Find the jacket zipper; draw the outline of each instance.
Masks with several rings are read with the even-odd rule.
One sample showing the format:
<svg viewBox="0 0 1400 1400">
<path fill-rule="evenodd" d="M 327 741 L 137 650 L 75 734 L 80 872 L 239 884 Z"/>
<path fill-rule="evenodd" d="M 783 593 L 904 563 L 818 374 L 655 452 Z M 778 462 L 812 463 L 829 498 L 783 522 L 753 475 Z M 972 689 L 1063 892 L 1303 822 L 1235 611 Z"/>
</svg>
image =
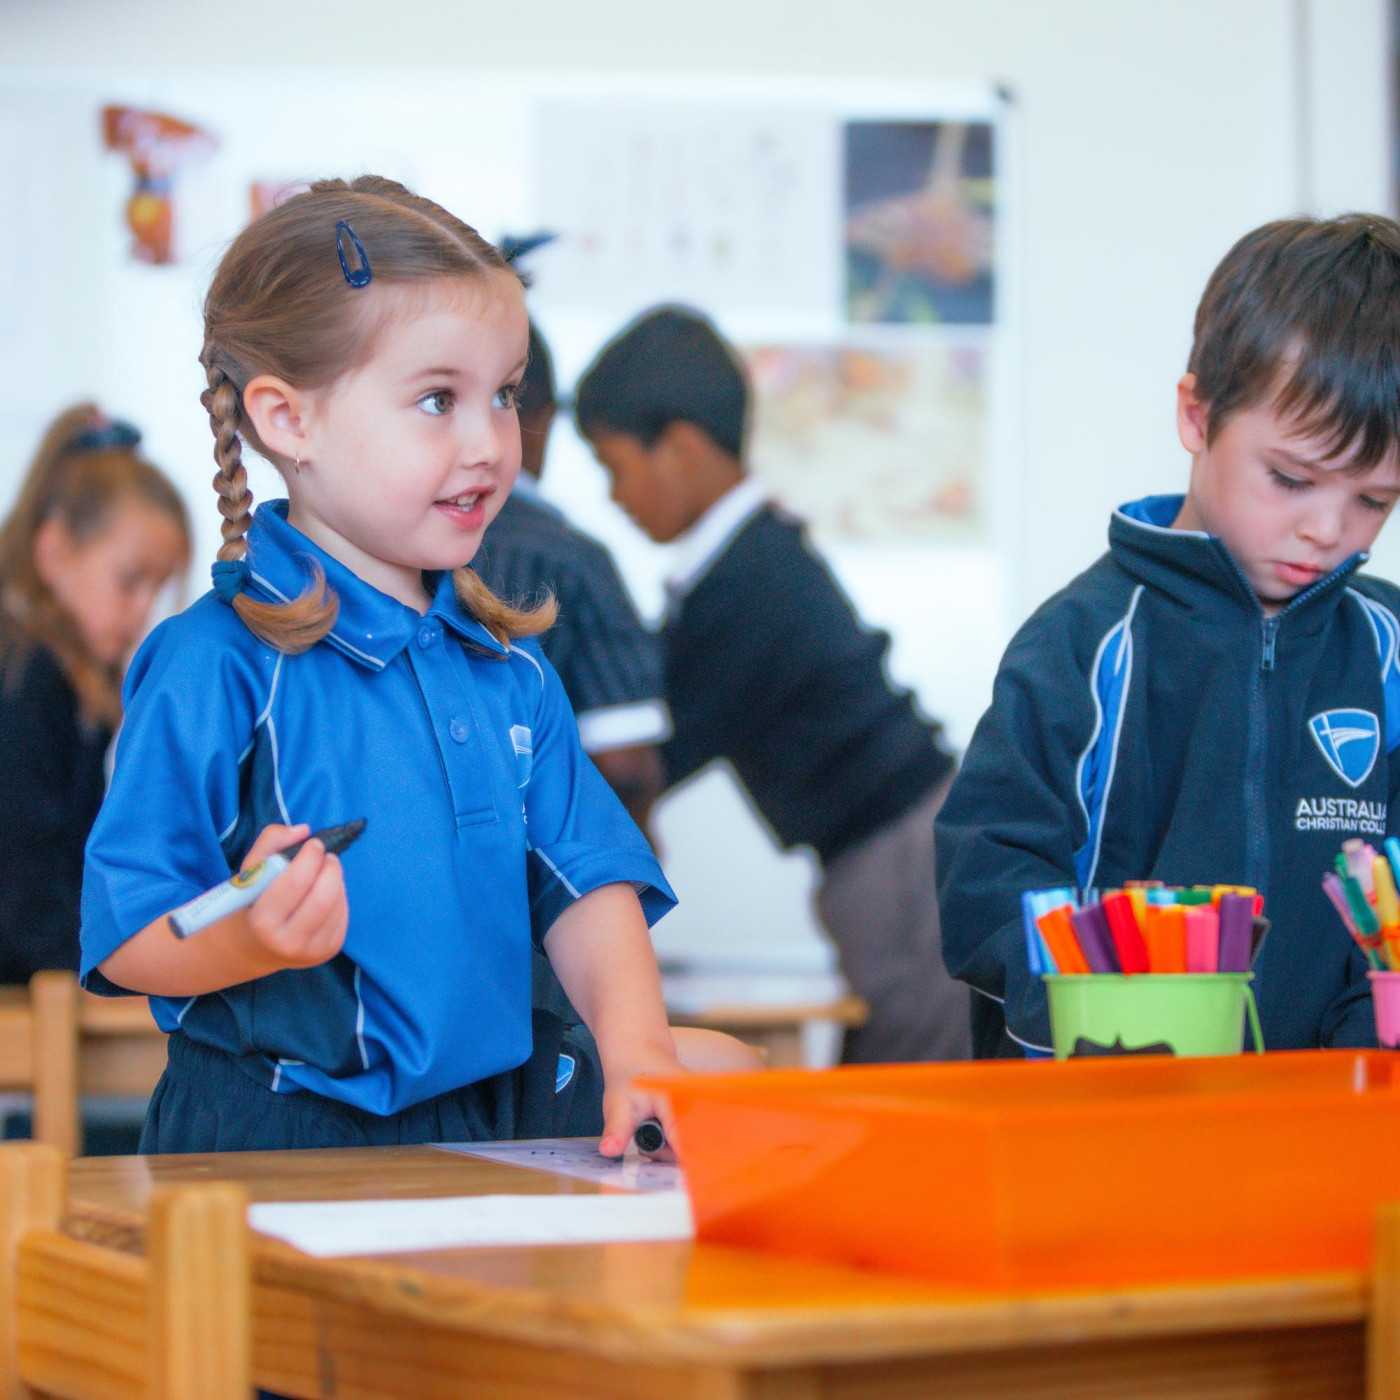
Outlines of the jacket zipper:
<svg viewBox="0 0 1400 1400">
<path fill-rule="evenodd" d="M 1262 626 L 1263 632 L 1261 663 L 1260 669 L 1265 672 L 1274 671 L 1276 656 L 1276 644 L 1279 620 L 1278 616 L 1272 616 L 1263 618 Z"/>
<path fill-rule="evenodd" d="M 1267 887 L 1270 854 L 1268 835 L 1268 815 L 1265 794 L 1267 783 L 1267 676 L 1275 669 L 1277 636 L 1279 624 L 1279 616 L 1267 616 L 1262 619 L 1260 663 L 1254 674 L 1249 710 L 1246 831 L 1247 881 L 1259 890 Z"/>
<path fill-rule="evenodd" d="M 1247 880 L 1260 890 L 1267 886 L 1271 854 L 1268 832 L 1268 816 L 1264 794 L 1267 777 L 1267 705 L 1266 676 L 1275 669 L 1278 630 L 1284 616 L 1297 609 L 1311 597 L 1331 587 L 1339 575 L 1350 570 L 1356 561 L 1354 555 L 1326 576 L 1295 596 L 1279 614 L 1261 617 L 1261 644 L 1260 663 L 1254 674 L 1248 713 L 1248 791 L 1245 814 L 1246 826 Z M 1247 594 L 1257 602 L 1257 597 L 1235 560 L 1222 548 L 1222 555 L 1229 563 Z"/>
</svg>

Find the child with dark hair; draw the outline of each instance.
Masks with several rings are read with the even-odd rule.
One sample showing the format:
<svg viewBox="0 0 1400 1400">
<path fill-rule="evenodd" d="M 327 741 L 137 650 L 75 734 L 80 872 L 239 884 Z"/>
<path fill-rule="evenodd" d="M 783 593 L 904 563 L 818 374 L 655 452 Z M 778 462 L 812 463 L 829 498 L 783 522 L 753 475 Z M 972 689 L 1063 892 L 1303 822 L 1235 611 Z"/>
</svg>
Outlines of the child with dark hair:
<svg viewBox="0 0 1400 1400">
<path fill-rule="evenodd" d="M 954 1059 L 968 1054 L 968 994 L 943 969 L 935 900 L 932 822 L 955 765 L 936 728 L 918 713 L 909 695 L 891 685 L 885 673 L 886 634 L 867 628 L 798 523 L 772 505 L 747 472 L 744 458 L 750 391 L 740 360 L 705 318 L 684 308 L 663 307 L 639 317 L 601 351 L 576 390 L 576 421 L 612 480 L 612 496 L 654 540 L 676 544 L 663 637 L 666 696 L 675 730 L 662 749 L 666 783 L 674 786 L 716 759 L 727 759 L 757 809 L 783 847 L 811 846 L 823 864 L 817 907 L 849 984 L 870 1006 L 868 1023 L 848 1037 L 843 1058 L 854 1061 Z"/>
<path fill-rule="evenodd" d="M 543 336 L 532 322 L 528 360 L 517 403 L 522 445 L 521 473 L 487 533 L 474 567 L 498 595 L 520 601 L 552 595 L 560 610 L 556 624 L 540 637 L 541 649 L 555 667 L 576 714 L 583 748 L 643 829 L 660 788 L 661 767 L 656 745 L 671 732 L 663 696 L 660 656 L 655 636 L 644 627 L 607 548 L 571 524 L 566 514 L 544 498 L 538 489 L 557 405 L 552 358 Z"/>
<path fill-rule="evenodd" d="M 159 590 L 187 564 L 190 545 L 186 509 L 174 486 L 139 450 L 141 435 L 131 424 L 109 419 L 90 403 L 61 412 L 46 431 L 10 513 L 0 525 L 0 769 L 5 779 L 5 812 L 0 824 L 0 983 L 26 982 L 39 969 L 77 969 L 79 958 L 79 908 L 84 844 L 104 796 L 104 756 L 121 715 L 120 686 L 124 662 L 144 631 Z"/>
<path fill-rule="evenodd" d="M 1149 877 L 1171 884 L 1233 883 L 1261 889 L 1274 927 L 1254 967 L 1264 1041 L 1269 1048 L 1375 1044 L 1363 957 L 1337 927 L 1319 883 L 1342 839 L 1396 832 L 1400 757 L 1400 589 L 1357 573 L 1400 492 L 1400 225 L 1376 215 L 1271 222 L 1240 239 L 1211 276 L 1198 309 L 1188 369 L 1177 385 L 1177 433 L 1192 462 L 1186 495 L 1154 496 L 1122 506 L 1109 523 L 1109 552 L 1036 612 L 1009 645 L 986 713 L 938 822 L 939 882 L 948 966 L 974 988 L 974 1044 L 982 1056 L 1049 1049 L 1050 1035 L 1044 989 L 1028 970 L 1020 921 L 1020 893 L 1045 886 L 1107 887 Z"/>
</svg>

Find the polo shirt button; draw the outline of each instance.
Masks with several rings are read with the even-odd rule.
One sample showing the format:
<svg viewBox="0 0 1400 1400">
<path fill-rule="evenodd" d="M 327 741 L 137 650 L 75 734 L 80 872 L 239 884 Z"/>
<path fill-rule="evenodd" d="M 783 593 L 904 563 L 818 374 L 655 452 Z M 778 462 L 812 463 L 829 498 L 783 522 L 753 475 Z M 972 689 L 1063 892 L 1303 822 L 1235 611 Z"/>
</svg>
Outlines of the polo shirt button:
<svg viewBox="0 0 1400 1400">
<path fill-rule="evenodd" d="M 464 743 L 469 738 L 470 730 L 468 723 L 459 717 L 454 717 L 449 723 L 449 733 L 452 740 L 458 743 Z"/>
<path fill-rule="evenodd" d="M 438 630 L 430 624 L 424 624 L 418 629 L 417 638 L 420 647 L 427 648 L 433 645 L 438 639 Z"/>
</svg>

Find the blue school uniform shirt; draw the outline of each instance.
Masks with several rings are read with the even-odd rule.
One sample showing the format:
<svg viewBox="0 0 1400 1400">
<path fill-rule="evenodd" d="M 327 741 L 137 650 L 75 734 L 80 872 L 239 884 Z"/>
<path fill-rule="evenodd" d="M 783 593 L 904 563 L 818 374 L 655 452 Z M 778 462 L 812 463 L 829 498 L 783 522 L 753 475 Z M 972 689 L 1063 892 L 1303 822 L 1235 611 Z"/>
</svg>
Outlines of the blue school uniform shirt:
<svg viewBox="0 0 1400 1400">
<path fill-rule="evenodd" d="M 350 919 L 343 952 L 321 967 L 289 970 L 194 998 L 151 997 L 157 1023 L 234 1056 L 249 1073 L 277 1093 L 309 1090 L 383 1115 L 522 1064 L 531 1051 L 531 950 L 570 902 L 605 883 L 633 883 L 650 925 L 676 902 L 648 844 L 581 749 L 576 724 L 557 676 L 531 641 L 504 646 L 458 604 L 449 573 L 437 577 L 431 607 L 423 615 L 372 588 L 288 524 L 284 500 L 260 507 L 247 537 L 251 596 L 282 602 L 304 590 L 314 561 L 340 600 L 331 634 L 302 655 L 285 655 L 260 642 L 213 592 L 155 630 L 129 668 L 112 786 L 87 844 L 82 903 L 82 980 L 94 992 L 121 994 L 96 968 L 139 929 L 230 875 L 265 824 L 306 822 L 315 829 L 364 816 L 367 830 L 342 856 Z"/>
</svg>

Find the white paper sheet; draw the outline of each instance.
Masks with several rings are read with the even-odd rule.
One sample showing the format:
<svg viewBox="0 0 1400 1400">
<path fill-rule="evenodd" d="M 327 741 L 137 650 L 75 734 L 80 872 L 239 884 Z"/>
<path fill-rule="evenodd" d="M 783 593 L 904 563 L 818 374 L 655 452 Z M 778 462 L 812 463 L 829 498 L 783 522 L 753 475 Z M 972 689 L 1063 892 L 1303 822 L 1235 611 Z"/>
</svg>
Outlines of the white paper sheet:
<svg viewBox="0 0 1400 1400">
<path fill-rule="evenodd" d="M 682 1169 L 674 1163 L 658 1162 L 631 1152 L 621 1160 L 610 1160 L 598 1154 L 596 1138 L 557 1138 L 514 1141 L 435 1145 L 441 1150 L 537 1169 L 631 1191 L 679 1191 L 685 1189 Z"/>
<path fill-rule="evenodd" d="M 261 1203 L 249 1207 L 250 1227 L 281 1239 L 310 1254 L 323 1257 L 481 1246 L 571 1244 L 684 1239 L 694 1235 L 688 1197 L 680 1190 L 639 1193 L 510 1196 L 506 1195 L 378 1201 Z"/>
</svg>

